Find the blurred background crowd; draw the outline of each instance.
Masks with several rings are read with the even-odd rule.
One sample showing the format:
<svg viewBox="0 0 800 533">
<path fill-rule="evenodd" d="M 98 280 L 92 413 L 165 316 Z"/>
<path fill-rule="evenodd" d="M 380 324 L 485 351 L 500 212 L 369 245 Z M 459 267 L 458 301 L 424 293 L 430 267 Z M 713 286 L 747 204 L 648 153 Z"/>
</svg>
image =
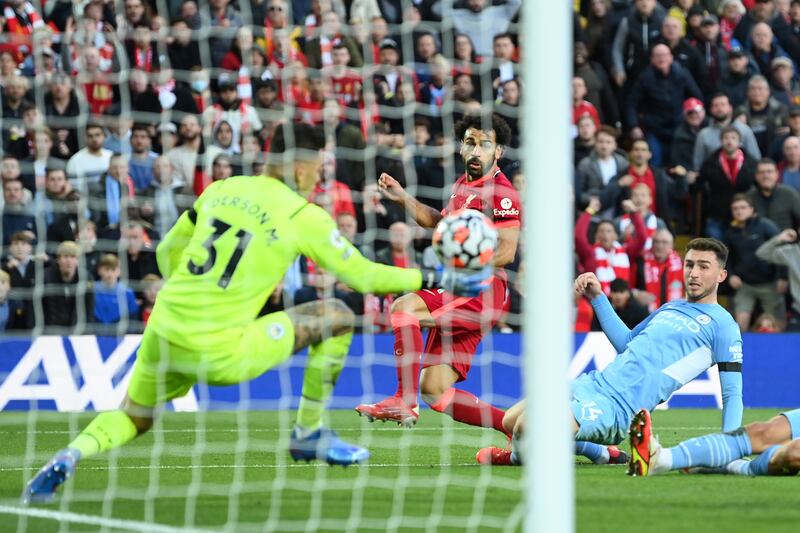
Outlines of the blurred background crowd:
<svg viewBox="0 0 800 533">
<path fill-rule="evenodd" d="M 441 209 L 450 195 L 450 186 L 463 169 L 452 127 L 465 113 L 495 111 L 507 121 L 514 136 L 499 165 L 521 193 L 526 182 L 520 165 L 518 112 L 523 83 L 546 83 L 547 73 L 519 74 L 525 36 L 518 33 L 519 10 L 537 7 L 517 0 L 9 0 L 0 15 L 0 96 L 2 103 L 0 330 L 16 334 L 131 333 L 142 330 L 162 282 L 153 253 L 160 239 L 209 183 L 235 175 L 261 175 L 273 130 L 282 121 L 304 121 L 323 127 L 327 141 L 324 165 L 311 200 L 329 211 L 343 233 L 371 260 L 402 266 L 435 266 L 429 236 L 377 192 L 376 177 L 387 171 L 425 203 Z M 732 249 L 725 301 L 743 328 L 770 332 L 800 327 L 800 253 L 795 230 L 800 224 L 800 97 L 796 68 L 800 55 L 800 0 L 575 0 L 574 5 L 573 111 L 575 176 L 533 176 L 529 179 L 574 179 L 576 271 L 595 270 L 620 314 L 632 325 L 663 302 L 683 296 L 680 245 L 693 235 L 722 238 Z M 345 300 L 362 318 L 362 330 L 385 331 L 392 298 L 356 294 L 305 258 L 300 258 L 264 307 L 264 313 L 331 294 Z M 511 312 L 497 327 L 505 333 L 518 328 L 520 286 L 514 277 Z M 590 305 L 576 300 L 576 331 L 598 329 Z M 528 257 L 546 261 L 547 251 L 535 250 Z"/>
</svg>

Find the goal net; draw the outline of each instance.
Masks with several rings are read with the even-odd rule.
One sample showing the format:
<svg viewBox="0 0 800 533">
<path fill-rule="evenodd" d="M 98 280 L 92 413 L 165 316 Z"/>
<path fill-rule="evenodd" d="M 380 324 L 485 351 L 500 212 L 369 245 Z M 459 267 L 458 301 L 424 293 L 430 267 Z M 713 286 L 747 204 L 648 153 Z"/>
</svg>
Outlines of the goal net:
<svg viewBox="0 0 800 533">
<path fill-rule="evenodd" d="M 262 310 L 262 315 L 321 298 L 340 298 L 357 314 L 356 334 L 323 422 L 345 440 L 370 450 L 368 463 L 347 468 L 293 461 L 287 452 L 308 360 L 305 350 L 254 380 L 226 387 L 197 386 L 159 410 L 152 430 L 121 447 L 83 460 L 51 504 L 22 506 L 18 495 L 41 466 L 79 434 L 97 412 L 117 409 L 125 397 L 141 336 L 164 281 L 154 252 L 166 233 L 209 185 L 236 175 L 263 176 L 276 126 L 301 120 L 321 127 L 325 137 L 324 163 L 310 200 L 328 211 L 343 234 L 369 259 L 394 266 L 434 268 L 438 260 L 431 247 L 431 231 L 378 191 L 378 176 L 389 173 L 416 199 L 438 212 L 451 202 L 452 185 L 466 171 L 455 126 L 467 114 L 500 114 L 512 134 L 496 164 L 522 196 L 518 105 L 522 80 L 517 27 L 521 2 L 278 0 L 129 0 L 76 2 L 25 0 L 6 4 L 1 40 L 3 217 L 0 286 L 0 509 L 4 531 L 389 531 L 412 530 L 507 531 L 523 527 L 521 469 L 490 469 L 476 463 L 478 449 L 509 444 L 488 410 L 470 424 L 454 420 L 452 409 L 422 407 L 417 425 L 409 429 L 357 416 L 355 405 L 375 403 L 396 393 L 397 375 L 391 305 L 402 295 L 357 294 L 304 256 L 295 261 Z M 448 384 L 487 405 L 505 410 L 521 398 L 519 254 L 508 267 L 509 312 L 481 318 L 482 339 L 464 381 Z M 442 312 L 443 358 L 455 349 L 449 332 L 458 316 Z M 287 138 L 287 161 L 294 162 L 294 139 Z M 218 310 L 207 308 L 209 322 Z"/>
</svg>

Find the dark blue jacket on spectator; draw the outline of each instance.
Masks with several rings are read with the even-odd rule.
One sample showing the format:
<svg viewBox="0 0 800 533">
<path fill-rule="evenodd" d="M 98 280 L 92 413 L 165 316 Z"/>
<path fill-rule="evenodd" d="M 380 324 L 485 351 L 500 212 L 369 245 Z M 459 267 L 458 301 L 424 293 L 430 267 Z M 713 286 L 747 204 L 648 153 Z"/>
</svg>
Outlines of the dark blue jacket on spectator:
<svg viewBox="0 0 800 533">
<path fill-rule="evenodd" d="M 36 234 L 36 221 L 34 216 L 30 215 L 27 211 L 15 209 L 16 208 L 6 207 L 3 212 L 2 217 L 2 226 L 0 226 L 0 232 L 3 236 L 2 243 L 5 247 L 9 245 L 11 235 L 17 232 L 24 231 L 30 231 Z"/>
<path fill-rule="evenodd" d="M 118 323 L 123 316 L 127 318 L 138 318 L 139 306 L 136 301 L 134 293 L 132 290 L 122 283 L 118 282 L 115 286 L 110 288 L 101 283 L 96 283 L 94 293 L 95 297 L 94 310 L 94 317 L 96 322 L 107 324 Z"/>
<path fill-rule="evenodd" d="M 746 221 L 744 226 L 730 226 L 726 232 L 724 241 L 729 248 L 730 253 L 727 265 L 728 276 L 736 275 L 741 278 L 743 282 L 752 285 L 776 281 L 780 272 L 778 267 L 759 258 L 755 252 L 761 245 L 779 233 L 778 227 L 768 219 L 755 215 Z"/>
<path fill-rule="evenodd" d="M 671 139 L 674 132 L 683 119 L 682 105 L 685 99 L 694 97 L 702 100 L 703 95 L 687 70 L 674 61 L 668 75 L 664 75 L 653 67 L 649 66 L 644 70 L 634 84 L 628 99 L 626 111 L 627 127 L 632 128 L 638 126 L 648 133 L 663 139 Z"/>
</svg>

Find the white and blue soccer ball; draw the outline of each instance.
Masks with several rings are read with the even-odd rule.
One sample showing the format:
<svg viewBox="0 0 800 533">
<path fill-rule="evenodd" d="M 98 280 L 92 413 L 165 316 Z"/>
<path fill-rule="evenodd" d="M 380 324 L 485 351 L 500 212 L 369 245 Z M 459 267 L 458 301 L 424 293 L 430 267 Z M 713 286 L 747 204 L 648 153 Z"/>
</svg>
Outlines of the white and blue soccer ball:
<svg viewBox="0 0 800 533">
<path fill-rule="evenodd" d="M 479 211 L 470 209 L 455 212 L 446 216 L 439 222 L 434 230 L 432 243 L 435 251 L 445 267 L 464 269 L 479 270 L 490 264 L 494 256 L 498 241 L 498 233 L 493 223 L 486 215 Z"/>
</svg>

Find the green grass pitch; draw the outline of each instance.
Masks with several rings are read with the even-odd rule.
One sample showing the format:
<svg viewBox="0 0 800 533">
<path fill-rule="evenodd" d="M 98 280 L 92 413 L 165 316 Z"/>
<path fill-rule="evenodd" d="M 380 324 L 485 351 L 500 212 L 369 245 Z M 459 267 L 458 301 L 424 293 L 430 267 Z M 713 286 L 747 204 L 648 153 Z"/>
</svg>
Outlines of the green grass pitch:
<svg viewBox="0 0 800 533">
<path fill-rule="evenodd" d="M 19 511 L 18 498 L 25 480 L 90 419 L 91 415 L 61 415 L 53 413 L 0 413 L 0 531 L 178 531 L 258 531 L 519 531 L 523 515 L 520 467 L 483 468 L 474 463 L 478 447 L 504 442 L 497 433 L 463 426 L 437 413 L 426 410 L 416 428 L 404 431 L 393 425 L 369 424 L 351 411 L 334 411 L 330 418 L 342 437 L 368 446 L 373 454 L 369 466 L 342 468 L 293 463 L 286 452 L 288 431 L 293 415 L 288 412 L 211 412 L 203 414 L 165 414 L 156 430 L 112 455 L 85 460 L 58 502 Z M 577 521 L 578 531 L 641 532 L 658 531 L 795 532 L 800 522 L 797 478 L 744 478 L 724 476 L 688 476 L 675 473 L 652 479 L 627 478 L 624 467 L 597 466 L 579 461 L 576 467 Z M 712 410 L 657 411 L 654 420 L 656 431 L 667 446 L 689 437 L 715 431 L 721 414 Z M 745 421 L 767 419 L 778 411 L 749 410 Z M 20 512 L 34 512 L 40 516 L 26 516 Z"/>
</svg>

